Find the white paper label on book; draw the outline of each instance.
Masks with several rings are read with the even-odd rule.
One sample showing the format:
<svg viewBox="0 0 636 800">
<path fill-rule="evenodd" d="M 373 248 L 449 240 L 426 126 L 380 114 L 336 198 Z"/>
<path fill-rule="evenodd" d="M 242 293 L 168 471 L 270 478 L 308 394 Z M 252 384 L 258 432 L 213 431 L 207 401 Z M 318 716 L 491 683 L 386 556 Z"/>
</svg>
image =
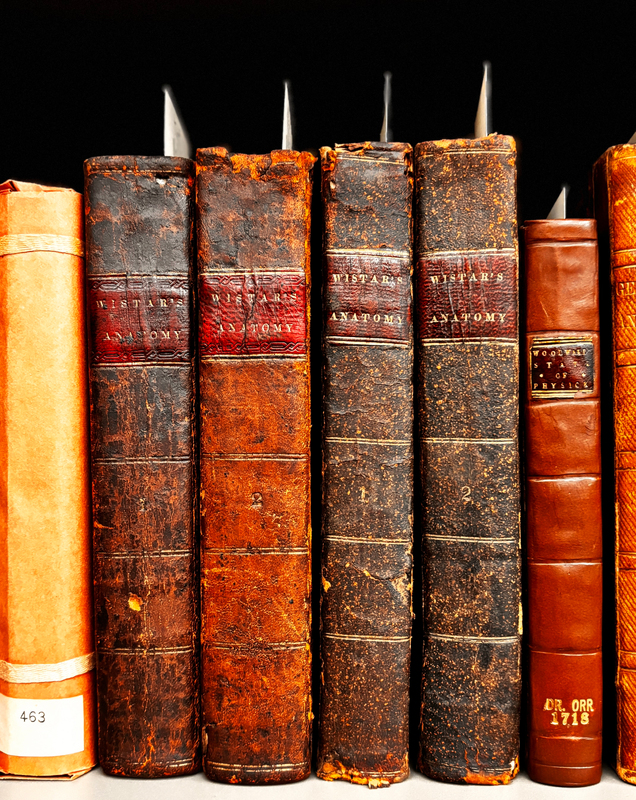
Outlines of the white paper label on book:
<svg viewBox="0 0 636 800">
<path fill-rule="evenodd" d="M 25 757 L 51 757 L 68 755 L 82 752 L 84 748 L 84 712 L 82 695 L 59 699 L 31 699 L 8 697 L 0 693 L 0 752 L 10 756 Z"/>
</svg>

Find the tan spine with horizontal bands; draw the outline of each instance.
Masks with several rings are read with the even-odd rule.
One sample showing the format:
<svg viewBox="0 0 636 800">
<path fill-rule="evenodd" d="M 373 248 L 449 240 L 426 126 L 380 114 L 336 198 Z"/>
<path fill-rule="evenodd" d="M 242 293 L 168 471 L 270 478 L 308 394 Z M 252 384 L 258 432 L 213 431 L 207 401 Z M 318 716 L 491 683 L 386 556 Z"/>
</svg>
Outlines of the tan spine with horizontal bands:
<svg viewBox="0 0 636 800">
<path fill-rule="evenodd" d="M 0 448 L 0 695 L 32 701 L 82 697 L 84 718 L 83 751 L 68 755 L 28 756 L 0 753 L 0 773 L 36 777 L 81 774 L 96 764 L 94 673 L 90 554 L 87 372 L 85 346 L 84 264 L 77 242 L 83 243 L 82 196 L 73 191 L 11 181 L 0 185 Z M 5 725 L 21 725 L 18 720 L 6 719 Z M 75 665 L 59 670 L 66 661 Z"/>
<path fill-rule="evenodd" d="M 613 347 L 614 435 L 616 607 L 617 624 L 616 645 L 618 654 L 616 679 L 617 703 L 617 773 L 626 782 L 636 783 L 636 145 L 618 145 L 607 150 L 595 165 L 595 211 L 599 225 L 599 239 L 604 240 L 604 234 L 609 234 L 609 259 L 613 328 Z M 607 247 L 602 254 L 607 257 Z"/>
</svg>

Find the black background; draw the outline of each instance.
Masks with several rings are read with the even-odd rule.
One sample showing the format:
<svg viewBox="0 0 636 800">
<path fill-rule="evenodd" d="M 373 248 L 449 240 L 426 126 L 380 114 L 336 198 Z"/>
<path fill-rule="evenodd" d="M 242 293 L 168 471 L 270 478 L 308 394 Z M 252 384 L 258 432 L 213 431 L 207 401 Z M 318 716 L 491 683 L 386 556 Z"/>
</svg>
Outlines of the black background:
<svg viewBox="0 0 636 800">
<path fill-rule="evenodd" d="M 568 0 L 493 2 L 337 0 L 223 0 L 219 2 L 154 0 L 3 0 L 0 6 L 0 58 L 3 64 L 0 176 L 82 188 L 82 161 L 90 156 L 162 153 L 162 83 L 171 83 L 195 148 L 224 144 L 237 152 L 258 153 L 281 147 L 283 79 L 292 81 L 295 118 L 295 148 L 315 151 L 323 145 L 378 138 L 382 121 L 383 71 L 393 71 L 393 138 L 409 142 L 472 135 L 484 58 L 493 66 L 493 114 L 495 131 L 516 136 L 519 148 L 519 220 L 546 216 L 564 182 L 572 186 L 570 213 L 585 214 L 590 164 L 608 147 L 628 140 L 636 129 L 636 60 L 634 56 L 636 5 L 631 2 L 572 2 Z"/>
<path fill-rule="evenodd" d="M 383 71 L 393 72 L 393 139 L 410 142 L 472 135 L 485 58 L 492 62 L 494 130 L 515 136 L 519 151 L 519 220 L 545 217 L 564 183 L 571 185 L 569 215 L 585 216 L 591 213 L 588 186 L 591 166 L 607 147 L 628 141 L 636 129 L 636 4 L 631 1 L 587 3 L 556 0 L 489 2 L 337 0 L 223 0 L 219 2 L 151 0 L 0 0 L 1 123 L 0 130 L 0 181 L 9 178 L 83 189 L 82 161 L 94 155 L 160 155 L 163 144 L 163 83 L 172 85 L 194 147 L 224 145 L 237 152 L 260 153 L 281 147 L 283 79 L 291 79 L 295 122 L 294 148 L 317 152 L 322 145 L 378 138 L 382 122 Z M 607 500 L 605 640 L 607 756 L 611 761 L 615 720 L 611 693 L 613 636 L 611 485 Z M 319 475 L 319 416 L 314 421 L 314 475 Z M 605 402 L 604 431 L 611 431 L 611 403 Z M 418 624 L 415 628 L 414 675 L 418 669 Z M 611 475 L 611 447 L 605 472 Z M 604 433 L 605 450 L 612 439 Z M 608 370 L 603 386 L 610 389 Z"/>
</svg>

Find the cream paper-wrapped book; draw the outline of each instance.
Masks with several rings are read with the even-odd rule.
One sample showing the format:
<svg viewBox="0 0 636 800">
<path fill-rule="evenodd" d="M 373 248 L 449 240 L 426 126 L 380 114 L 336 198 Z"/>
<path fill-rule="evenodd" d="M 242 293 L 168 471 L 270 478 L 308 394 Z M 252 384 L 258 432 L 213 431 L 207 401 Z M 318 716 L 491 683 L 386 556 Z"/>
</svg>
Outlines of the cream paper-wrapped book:
<svg viewBox="0 0 636 800">
<path fill-rule="evenodd" d="M 94 648 L 92 621 L 89 508 L 88 416 L 84 284 L 82 196 L 74 191 L 10 181 L 0 185 L 0 774 L 15 777 L 76 777 L 96 765 L 95 738 Z"/>
</svg>

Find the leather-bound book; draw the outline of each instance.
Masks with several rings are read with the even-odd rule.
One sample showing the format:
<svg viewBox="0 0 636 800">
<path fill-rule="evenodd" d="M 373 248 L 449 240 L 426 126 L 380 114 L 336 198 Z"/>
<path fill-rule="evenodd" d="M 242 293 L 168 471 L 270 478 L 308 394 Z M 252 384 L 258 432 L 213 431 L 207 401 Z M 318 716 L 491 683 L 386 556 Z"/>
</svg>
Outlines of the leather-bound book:
<svg viewBox="0 0 636 800">
<path fill-rule="evenodd" d="M 202 621 L 202 734 L 204 771 L 213 781 L 253 784 L 290 782 L 306 778 L 310 772 L 312 707 L 311 698 L 310 602 L 311 592 L 310 491 L 309 256 L 310 206 L 314 158 L 310 153 L 282 150 L 263 155 L 230 154 L 222 147 L 197 151 L 197 227 L 200 313 L 199 320 Z"/>
<path fill-rule="evenodd" d="M 533 780 L 559 786 L 584 786 L 600 782 L 602 767 L 602 574 L 601 465 L 600 416 L 598 252 L 595 221 L 587 219 L 551 219 L 524 223 L 526 290 L 525 386 L 526 488 L 529 675 L 528 704 L 528 773 Z"/>
<path fill-rule="evenodd" d="M 196 501 L 194 388 L 193 261 L 194 162 L 176 157 L 99 157 L 85 161 L 85 194 L 90 350 L 91 430 L 99 750 L 99 762 L 107 773 L 143 778 L 186 774 L 199 770 L 198 595 L 197 556 L 195 546 Z"/>
<path fill-rule="evenodd" d="M 82 196 L 71 190 L 7 180 L 0 188 L 0 775 L 11 777 L 78 777 L 96 764 L 94 655 L 90 564 L 91 542 L 84 276 L 84 242 Z"/>
<path fill-rule="evenodd" d="M 612 321 L 612 367 L 614 426 L 615 579 L 617 672 L 616 676 L 617 746 L 616 768 L 620 777 L 627 782 L 636 783 L 636 145 L 626 144 L 612 147 L 603 154 L 594 166 L 594 203 L 598 226 L 602 280 L 601 287 L 611 293 Z M 605 310 L 602 294 L 601 305 Z"/>
<path fill-rule="evenodd" d="M 516 217 L 516 152 L 513 138 L 494 134 L 483 138 L 424 142 L 415 147 L 417 401 L 422 479 L 423 661 L 419 768 L 428 776 L 444 781 L 489 784 L 508 783 L 518 772 L 520 701 L 520 498 L 518 427 L 518 251 Z"/>
<path fill-rule="evenodd" d="M 401 143 L 362 142 L 322 149 L 322 191 L 324 210 L 323 347 L 323 395 L 324 399 L 321 618 L 321 698 L 317 773 L 320 778 L 345 780 L 375 787 L 402 781 L 408 776 L 409 688 L 411 637 L 413 485 L 413 352 L 412 329 L 412 147 Z"/>
</svg>

